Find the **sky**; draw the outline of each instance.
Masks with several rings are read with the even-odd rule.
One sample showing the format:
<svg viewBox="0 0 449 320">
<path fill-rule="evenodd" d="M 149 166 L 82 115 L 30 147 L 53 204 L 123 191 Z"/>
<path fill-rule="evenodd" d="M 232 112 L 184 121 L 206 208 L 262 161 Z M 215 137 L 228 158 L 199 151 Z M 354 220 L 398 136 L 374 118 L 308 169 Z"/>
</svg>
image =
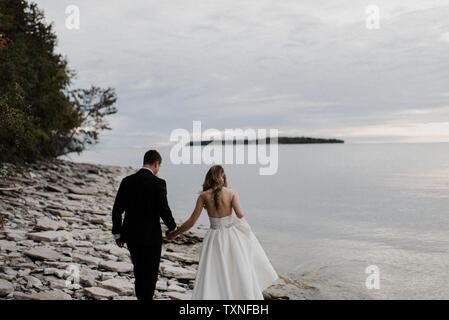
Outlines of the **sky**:
<svg viewBox="0 0 449 320">
<path fill-rule="evenodd" d="M 349 143 L 404 142 L 449 142 L 449 7 L 449 0 L 370 0 L 316 0 L 312 1 L 282 0 L 180 0 L 160 1 L 138 0 L 129 1 L 105 0 L 37 0 L 37 4 L 44 10 L 47 22 L 53 22 L 59 41 L 57 50 L 68 58 L 70 68 L 78 73 L 72 87 L 85 88 L 91 85 L 115 88 L 119 98 L 117 105 L 119 112 L 109 119 L 113 130 L 102 135 L 100 146 L 114 148 L 133 147 L 137 148 L 168 144 L 171 131 L 180 127 L 192 131 L 192 121 L 201 120 L 203 129 L 254 128 L 279 129 L 280 135 L 308 136 L 343 139 Z M 77 5 L 80 13 L 80 28 L 73 30 L 66 28 L 67 5 Z M 369 29 L 366 22 L 372 12 L 366 12 L 370 4 L 379 8 L 379 29 Z"/>
</svg>

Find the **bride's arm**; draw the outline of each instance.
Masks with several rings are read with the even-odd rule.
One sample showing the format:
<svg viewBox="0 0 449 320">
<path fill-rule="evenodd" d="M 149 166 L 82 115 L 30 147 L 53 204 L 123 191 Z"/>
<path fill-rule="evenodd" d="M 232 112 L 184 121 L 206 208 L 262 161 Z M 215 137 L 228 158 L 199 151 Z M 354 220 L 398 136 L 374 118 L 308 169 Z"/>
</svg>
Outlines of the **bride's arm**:
<svg viewBox="0 0 449 320">
<path fill-rule="evenodd" d="M 245 214 L 242 207 L 240 203 L 239 197 L 237 192 L 234 192 L 232 202 L 232 207 L 234 210 L 238 218 L 242 219 L 245 215 Z"/>
<path fill-rule="evenodd" d="M 187 231 L 194 226 L 194 225 L 198 219 L 202 211 L 203 207 L 203 200 L 201 195 L 200 195 L 197 200 L 195 208 L 192 214 L 189 219 L 182 224 L 178 229 L 171 234 L 169 236 L 170 240 L 175 238 L 180 234 Z"/>
</svg>

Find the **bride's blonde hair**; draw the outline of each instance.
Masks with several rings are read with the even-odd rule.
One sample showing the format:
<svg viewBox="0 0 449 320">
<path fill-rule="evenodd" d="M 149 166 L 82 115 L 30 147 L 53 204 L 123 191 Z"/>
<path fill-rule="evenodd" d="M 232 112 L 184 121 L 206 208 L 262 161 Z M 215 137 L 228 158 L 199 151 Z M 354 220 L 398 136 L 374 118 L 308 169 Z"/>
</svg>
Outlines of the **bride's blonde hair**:
<svg viewBox="0 0 449 320">
<path fill-rule="evenodd" d="M 219 206 L 219 193 L 223 187 L 228 187 L 226 175 L 222 166 L 216 165 L 210 168 L 207 173 L 203 185 L 203 191 L 212 190 L 215 208 L 218 210 Z"/>
</svg>

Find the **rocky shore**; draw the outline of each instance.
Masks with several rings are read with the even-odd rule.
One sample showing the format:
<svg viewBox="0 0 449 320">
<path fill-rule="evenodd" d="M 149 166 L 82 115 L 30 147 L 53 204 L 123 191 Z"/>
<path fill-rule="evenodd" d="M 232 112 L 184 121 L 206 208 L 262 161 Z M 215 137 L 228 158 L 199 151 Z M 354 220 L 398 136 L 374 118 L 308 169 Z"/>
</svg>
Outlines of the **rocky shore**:
<svg viewBox="0 0 449 320">
<path fill-rule="evenodd" d="M 135 299 L 132 266 L 127 248 L 117 247 L 111 233 L 112 224 L 111 211 L 117 187 L 123 177 L 136 171 L 131 168 L 77 163 L 57 160 L 18 167 L 10 164 L 0 165 L 0 299 L 43 300 L 72 300 L 101 299 L 130 300 Z M 171 242 L 164 241 L 159 277 L 155 299 L 174 299 L 181 300 L 190 299 L 195 277 L 202 240 L 202 235 L 197 232 L 188 232 Z M 315 289 L 281 275 L 279 280 L 264 292 L 265 299 L 303 299 L 314 294 Z"/>
</svg>

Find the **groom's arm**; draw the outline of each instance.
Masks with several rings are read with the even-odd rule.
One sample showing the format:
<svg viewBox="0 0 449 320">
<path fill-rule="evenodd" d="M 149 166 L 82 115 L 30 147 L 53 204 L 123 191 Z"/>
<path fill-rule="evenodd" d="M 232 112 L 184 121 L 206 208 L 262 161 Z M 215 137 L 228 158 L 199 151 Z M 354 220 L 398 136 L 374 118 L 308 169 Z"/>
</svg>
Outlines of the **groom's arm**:
<svg viewBox="0 0 449 320">
<path fill-rule="evenodd" d="M 122 215 L 125 209 L 124 206 L 124 179 L 120 184 L 119 189 L 116 196 L 112 212 L 112 221 L 113 223 L 112 232 L 116 240 L 120 237 L 122 225 Z"/>
<path fill-rule="evenodd" d="M 167 189 L 165 180 L 161 179 L 158 181 L 157 188 L 157 194 L 156 201 L 158 201 L 158 205 L 160 216 L 170 232 L 176 229 L 177 226 L 172 214 L 171 210 L 168 204 L 167 195 Z"/>
</svg>

